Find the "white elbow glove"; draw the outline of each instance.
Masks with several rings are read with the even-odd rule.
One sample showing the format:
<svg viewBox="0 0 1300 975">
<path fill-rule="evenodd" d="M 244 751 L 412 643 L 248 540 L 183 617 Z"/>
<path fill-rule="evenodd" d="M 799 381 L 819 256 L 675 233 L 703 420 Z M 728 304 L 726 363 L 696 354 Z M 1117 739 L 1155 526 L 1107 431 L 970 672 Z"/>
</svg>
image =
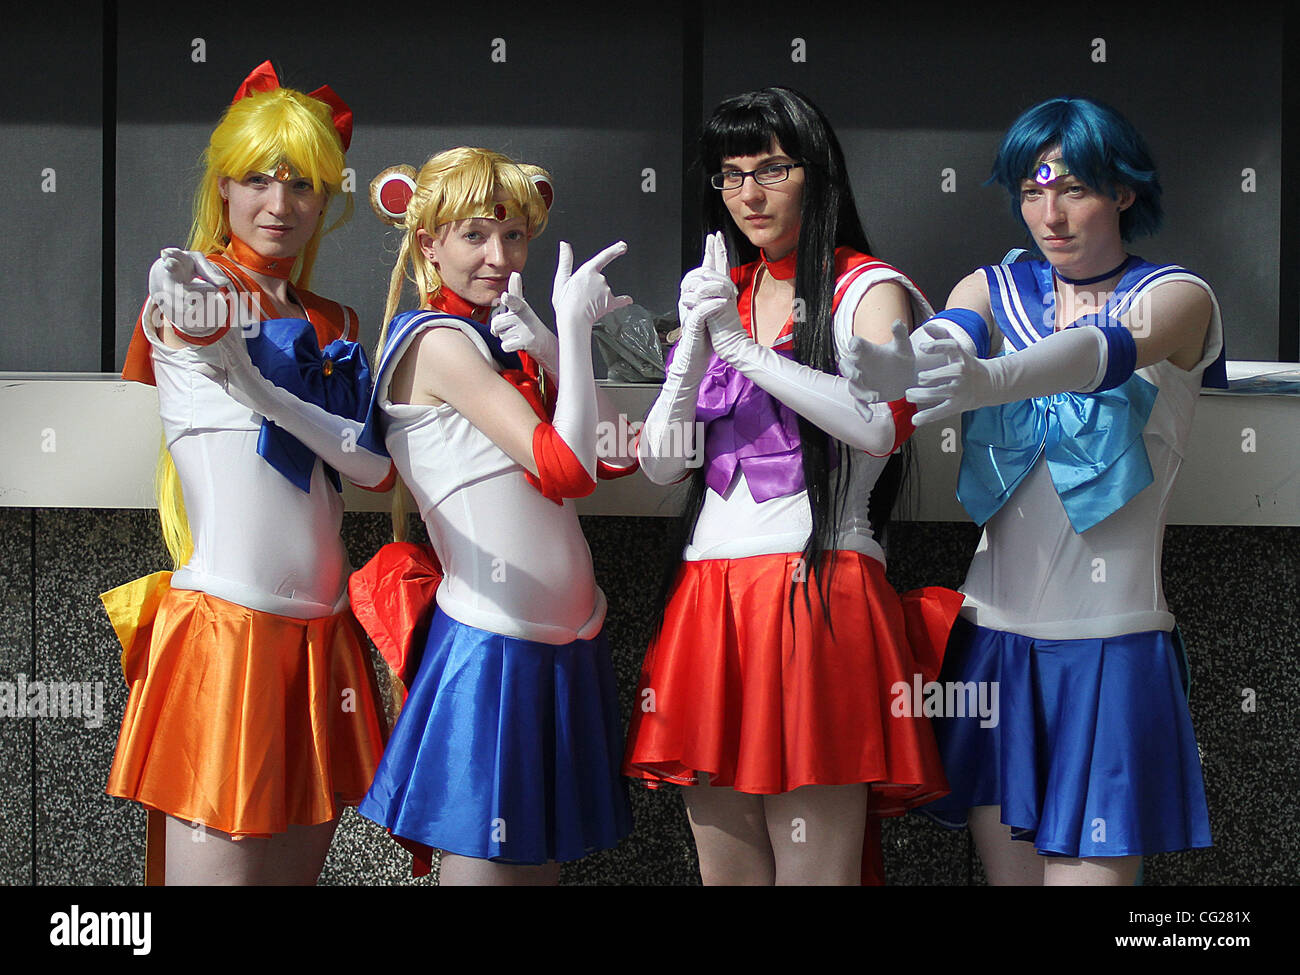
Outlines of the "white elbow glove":
<svg viewBox="0 0 1300 975">
<path fill-rule="evenodd" d="M 913 421 L 918 426 L 979 408 L 1065 392 L 1088 392 L 1097 389 L 1106 373 L 1108 357 L 1108 341 L 1101 328 L 1090 326 L 1068 328 L 1044 338 L 1025 349 L 990 359 L 977 358 L 968 339 L 964 342 L 937 323 L 922 328 L 931 340 L 920 345 L 926 354 L 943 354 L 947 363 L 918 373 L 917 385 L 907 391 L 907 399 L 920 408 Z"/>
<path fill-rule="evenodd" d="M 359 486 L 372 487 L 381 483 L 388 475 L 392 463 L 388 457 L 373 453 L 359 444 L 363 423 L 337 415 L 304 400 L 266 379 L 251 360 L 243 334 L 233 330 L 199 353 L 204 359 L 216 357 L 220 374 L 212 377 L 221 382 L 230 396 L 242 405 L 272 421 L 302 442 L 326 463 Z"/>
<path fill-rule="evenodd" d="M 573 260 L 572 250 L 568 242 L 561 242 L 552 298 L 557 323 L 559 372 L 555 415 L 552 426 L 593 480 L 596 475 L 596 426 L 598 414 L 591 350 L 591 332 L 595 321 L 612 311 L 632 304 L 631 296 L 613 296 L 601 271 L 609 262 L 626 252 L 626 244 L 621 242 L 611 245 L 583 264 L 576 272 L 571 272 Z"/>
<path fill-rule="evenodd" d="M 712 307 L 701 306 L 698 312 L 706 317 L 713 346 L 718 355 L 761 388 L 830 435 L 851 447 L 876 455 L 883 455 L 892 449 L 895 431 L 888 408 L 883 404 L 872 404 L 869 410 L 860 412 L 848 380 L 790 360 L 751 339 L 744 331 L 734 300 L 711 299 Z"/>
<path fill-rule="evenodd" d="M 680 334 L 667 367 L 664 384 L 645 420 L 638 443 L 638 457 L 642 470 L 653 483 L 668 484 L 678 481 L 688 468 L 690 459 L 699 456 L 702 445 L 696 443 L 695 426 L 699 385 L 709 363 L 713 350 L 706 323 L 695 311 L 711 281 L 697 273 L 707 269 L 724 276 L 728 274 L 726 252 L 719 233 L 706 239 L 704 260 L 701 267 L 691 271 L 682 279 L 678 308 Z"/>
<path fill-rule="evenodd" d="M 217 333 L 228 322 L 228 305 L 222 290 L 231 286 L 228 278 L 202 254 L 177 248 L 166 248 L 150 268 L 148 286 L 150 296 L 160 311 L 182 337 L 205 338 Z"/>
<path fill-rule="evenodd" d="M 758 386 L 835 438 L 852 447 L 878 455 L 888 453 L 893 446 L 894 428 L 888 408 L 882 405 L 860 413 L 848 380 L 793 361 L 758 343 L 746 334 L 736 304 L 736 290 L 728 275 L 718 272 L 715 266 L 707 266 L 690 273 L 702 279 L 695 289 L 701 297 L 693 312 L 706 322 L 714 352 Z M 714 265 L 720 249 L 725 262 L 725 245 L 719 235 L 714 246 Z"/>
</svg>

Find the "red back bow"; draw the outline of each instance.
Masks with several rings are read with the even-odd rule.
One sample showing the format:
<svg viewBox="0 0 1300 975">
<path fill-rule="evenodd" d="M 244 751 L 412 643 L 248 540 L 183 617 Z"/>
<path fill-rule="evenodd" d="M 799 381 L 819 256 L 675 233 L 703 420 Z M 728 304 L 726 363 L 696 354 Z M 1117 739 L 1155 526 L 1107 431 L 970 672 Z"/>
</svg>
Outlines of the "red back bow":
<svg viewBox="0 0 1300 975">
<path fill-rule="evenodd" d="M 353 125 L 353 111 L 327 84 L 307 94 L 325 104 L 331 109 L 332 123 L 339 135 L 345 151 L 349 150 Z M 278 77 L 270 61 L 267 60 L 255 68 L 242 83 L 232 99 L 232 104 L 255 92 L 270 91 L 281 87 Z"/>
</svg>

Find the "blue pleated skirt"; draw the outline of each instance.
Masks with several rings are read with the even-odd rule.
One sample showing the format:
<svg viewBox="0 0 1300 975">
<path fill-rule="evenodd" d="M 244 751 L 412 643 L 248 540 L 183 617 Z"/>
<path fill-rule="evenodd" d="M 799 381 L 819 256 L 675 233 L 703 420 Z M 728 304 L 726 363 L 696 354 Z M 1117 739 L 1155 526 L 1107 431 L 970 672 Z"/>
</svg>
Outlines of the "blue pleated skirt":
<svg viewBox="0 0 1300 975">
<path fill-rule="evenodd" d="M 935 717 L 933 723 L 951 794 L 917 810 L 951 828 L 965 827 L 968 808 L 987 805 L 1001 806 L 1001 821 L 1043 854 L 1076 857 L 1143 855 L 1212 845 L 1199 757 L 1180 671 L 1180 659 L 1170 632 L 1151 631 L 1104 639 L 1051 641 L 983 628 L 962 619 L 953 630 L 940 683 L 974 682 L 990 703 L 992 686 L 997 688 L 996 723 L 989 716 Z"/>
<path fill-rule="evenodd" d="M 558 646 L 499 635 L 461 624 L 437 609 L 431 624 L 424 654 L 370 790 L 357 811 L 399 835 L 454 854 L 520 864 L 569 861 L 615 845 L 631 831 L 631 812 L 619 769 L 623 740 L 612 661 L 603 636 Z"/>
</svg>

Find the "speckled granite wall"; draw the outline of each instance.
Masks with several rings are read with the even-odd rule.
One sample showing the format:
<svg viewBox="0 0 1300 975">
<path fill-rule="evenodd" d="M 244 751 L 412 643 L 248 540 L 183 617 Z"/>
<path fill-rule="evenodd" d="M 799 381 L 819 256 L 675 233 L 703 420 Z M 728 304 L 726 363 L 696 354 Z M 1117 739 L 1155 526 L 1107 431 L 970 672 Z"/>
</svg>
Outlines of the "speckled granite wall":
<svg viewBox="0 0 1300 975">
<path fill-rule="evenodd" d="M 105 796 L 103 788 L 126 695 L 118 663 L 118 645 L 97 598 L 99 592 L 166 565 L 151 511 L 0 509 L 0 682 L 29 679 L 103 683 L 103 716 L 72 719 L 0 719 L 0 882 L 12 884 L 138 884 L 144 845 L 144 815 L 135 805 Z M 1215 848 L 1148 859 L 1145 879 L 1148 884 L 1294 883 L 1300 876 L 1300 835 L 1295 812 L 1297 785 L 1296 593 L 1299 532 L 1295 529 L 1174 527 L 1166 533 L 1165 586 L 1187 642 L 1193 673 L 1192 712 L 1203 754 Z M 583 523 L 610 606 L 607 627 L 626 714 L 630 712 L 637 671 L 657 613 L 655 591 L 668 544 L 669 523 L 665 519 L 587 518 Z M 578 884 L 693 884 L 699 877 L 680 795 L 632 787 L 636 832 L 618 848 L 563 867 L 562 882 Z M 887 876 L 895 884 L 966 884 L 984 879 L 967 835 L 943 830 L 916 816 L 884 823 Z M 958 585 L 978 536 L 970 525 L 899 524 L 889 540 L 891 581 L 901 590 L 924 584 Z M 328 884 L 410 884 L 409 859 L 378 828 L 349 811 L 342 822 L 321 881 Z M 349 514 L 343 532 L 355 564 L 364 561 L 388 536 L 386 515 Z"/>
<path fill-rule="evenodd" d="M 33 511 L 0 507 L 0 681 L 17 682 L 19 674 L 29 677 L 33 674 L 32 594 L 32 567 Z M 24 720 L 0 718 L 0 883 L 33 883 L 32 828 L 32 738 L 34 723 Z"/>
</svg>

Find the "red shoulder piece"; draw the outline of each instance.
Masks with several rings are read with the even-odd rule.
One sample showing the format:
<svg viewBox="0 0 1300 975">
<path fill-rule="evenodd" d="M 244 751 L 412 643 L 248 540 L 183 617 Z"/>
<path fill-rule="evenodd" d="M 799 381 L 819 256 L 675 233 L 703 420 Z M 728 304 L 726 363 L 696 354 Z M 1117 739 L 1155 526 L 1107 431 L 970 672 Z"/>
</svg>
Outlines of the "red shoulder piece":
<svg viewBox="0 0 1300 975">
<path fill-rule="evenodd" d="M 836 272 L 836 286 L 833 306 L 837 308 L 840 300 L 847 287 L 862 269 L 869 265 L 886 269 L 905 278 L 918 294 L 923 294 L 911 279 L 896 268 L 869 255 L 865 255 L 846 247 L 837 247 L 835 252 Z"/>
</svg>

